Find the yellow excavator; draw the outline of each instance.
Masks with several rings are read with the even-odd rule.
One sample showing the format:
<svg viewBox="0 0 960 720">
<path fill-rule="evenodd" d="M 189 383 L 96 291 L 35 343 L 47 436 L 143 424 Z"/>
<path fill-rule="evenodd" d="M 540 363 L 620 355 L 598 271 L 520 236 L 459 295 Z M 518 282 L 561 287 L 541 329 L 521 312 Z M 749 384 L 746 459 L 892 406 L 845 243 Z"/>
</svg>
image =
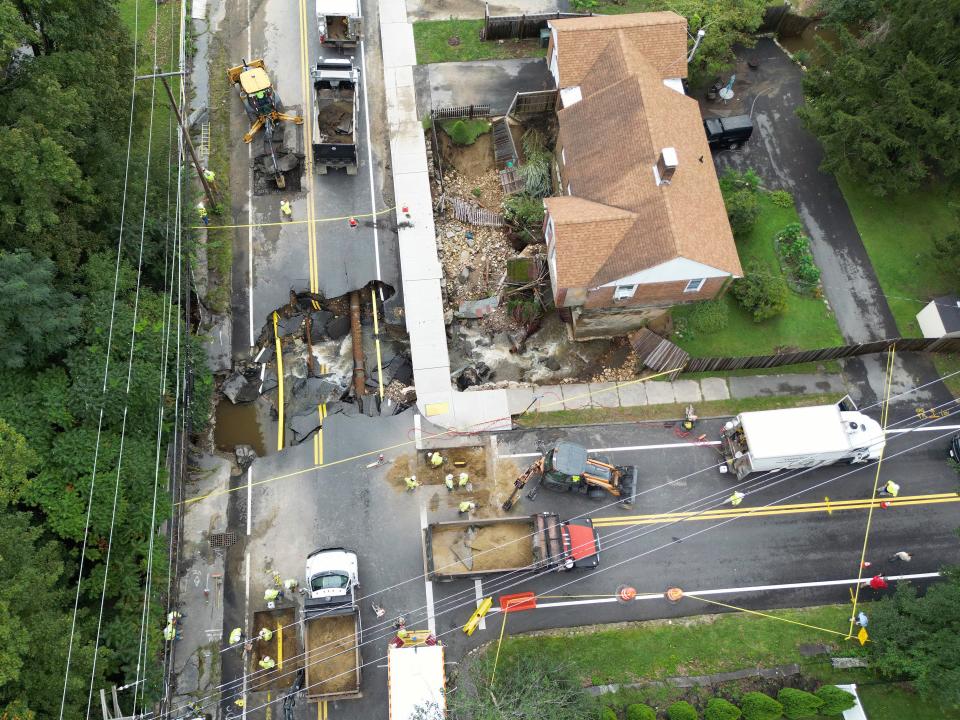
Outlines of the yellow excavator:
<svg viewBox="0 0 960 720">
<path fill-rule="evenodd" d="M 250 143 L 261 129 L 265 130 L 266 141 L 273 163 L 273 167 L 278 187 L 283 188 L 285 184 L 282 169 L 279 165 L 273 145 L 274 132 L 279 122 L 286 121 L 300 125 L 304 122 L 302 117 L 284 113 L 282 103 L 266 71 L 263 59 L 256 59 L 249 62 L 243 59 L 243 64 L 227 69 L 228 80 L 236 86 L 245 110 L 252 124 L 248 132 L 243 136 L 244 142 Z"/>
</svg>

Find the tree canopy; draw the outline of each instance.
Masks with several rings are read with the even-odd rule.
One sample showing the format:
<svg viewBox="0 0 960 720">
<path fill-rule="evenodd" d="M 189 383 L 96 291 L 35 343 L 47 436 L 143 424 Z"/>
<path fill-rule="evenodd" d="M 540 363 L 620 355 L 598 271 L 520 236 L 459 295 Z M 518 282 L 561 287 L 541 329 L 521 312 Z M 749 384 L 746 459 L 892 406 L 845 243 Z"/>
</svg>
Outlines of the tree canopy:
<svg viewBox="0 0 960 720">
<path fill-rule="evenodd" d="M 823 63 L 811 68 L 805 78 L 804 87 L 807 103 L 797 112 L 808 128 L 817 135 L 825 150 L 824 170 L 850 175 L 880 195 L 915 188 L 931 177 L 956 178 L 960 169 L 960 89 L 956 80 L 960 67 L 960 36 L 957 32 L 960 0 L 871 0 L 858 10 L 856 3 L 836 1 L 840 11 L 865 24 L 862 36 L 856 37 L 843 25 L 837 25 L 840 47 L 834 48 L 821 41 Z"/>
</svg>

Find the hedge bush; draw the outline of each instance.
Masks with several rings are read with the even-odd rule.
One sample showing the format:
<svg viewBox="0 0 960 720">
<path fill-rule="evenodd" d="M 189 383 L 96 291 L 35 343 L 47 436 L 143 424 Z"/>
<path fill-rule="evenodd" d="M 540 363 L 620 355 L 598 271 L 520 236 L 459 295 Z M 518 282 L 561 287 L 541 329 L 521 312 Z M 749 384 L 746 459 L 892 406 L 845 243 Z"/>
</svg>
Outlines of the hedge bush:
<svg viewBox="0 0 960 720">
<path fill-rule="evenodd" d="M 772 274 L 762 265 L 754 261 L 748 267 L 743 278 L 737 280 L 733 283 L 732 292 L 735 298 L 742 307 L 752 314 L 755 322 L 759 322 L 777 316 L 786 310 L 788 294 L 788 288 L 782 277 Z"/>
<path fill-rule="evenodd" d="M 618 720 L 616 712 L 611 708 L 606 706 L 602 706 L 598 711 L 597 720 Z"/>
<path fill-rule="evenodd" d="M 844 710 L 852 708 L 856 705 L 856 699 L 854 695 L 834 685 L 825 685 L 817 690 L 814 694 L 824 702 L 819 711 L 821 715 L 827 716 L 840 715 Z"/>
<path fill-rule="evenodd" d="M 626 710 L 626 720 L 656 720 L 656 713 L 654 709 L 647 705 L 643 704 L 630 704 Z"/>
<path fill-rule="evenodd" d="M 489 121 L 481 119 L 460 119 L 453 121 L 447 121 L 442 124 L 442 128 L 456 145 L 466 146 L 474 144 L 480 135 L 490 132 L 491 126 Z"/>
<path fill-rule="evenodd" d="M 772 698 L 762 693 L 756 692 L 751 692 L 744 695 L 741 703 L 742 715 L 743 720 L 778 720 L 782 717 L 783 711 L 783 706 L 778 702 Z"/>
<path fill-rule="evenodd" d="M 810 288 L 816 286 L 820 279 L 821 273 L 815 262 L 809 243 L 809 239 L 804 235 L 802 226 L 798 223 L 792 223 L 776 234 L 777 248 L 778 252 L 798 285 L 804 288 Z"/>
<path fill-rule="evenodd" d="M 780 207 L 789 208 L 794 207 L 794 200 L 792 195 L 788 191 L 782 190 L 771 191 L 769 196 L 774 205 Z"/>
<path fill-rule="evenodd" d="M 759 178 L 751 169 L 742 174 L 728 169 L 720 178 L 720 186 L 730 225 L 734 235 L 742 237 L 750 232 L 758 219 L 760 212 L 760 208 L 758 196 Z"/>
<path fill-rule="evenodd" d="M 815 717 L 825 702 L 813 694 L 805 691 L 791 688 L 784 688 L 779 691 L 777 700 L 783 705 L 783 714 L 790 720 L 801 720 L 805 718 Z"/>
<path fill-rule="evenodd" d="M 729 306 L 721 300 L 711 300 L 697 303 L 690 317 L 690 324 L 695 331 L 707 334 L 722 331 L 727 327 L 729 320 Z"/>
<path fill-rule="evenodd" d="M 704 714 L 704 720 L 738 720 L 743 712 L 736 706 L 725 699 L 721 698 L 713 698 L 708 701 Z"/>
<path fill-rule="evenodd" d="M 698 720 L 698 714 L 694 707 L 685 701 L 678 701 L 669 706 L 667 713 L 669 720 Z"/>
</svg>

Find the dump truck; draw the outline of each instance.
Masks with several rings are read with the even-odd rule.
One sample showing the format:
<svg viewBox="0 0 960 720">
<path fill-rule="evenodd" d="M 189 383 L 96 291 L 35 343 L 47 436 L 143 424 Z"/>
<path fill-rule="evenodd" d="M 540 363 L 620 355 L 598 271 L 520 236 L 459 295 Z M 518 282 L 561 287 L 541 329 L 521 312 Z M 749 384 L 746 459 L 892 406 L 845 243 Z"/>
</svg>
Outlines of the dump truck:
<svg viewBox="0 0 960 720">
<path fill-rule="evenodd" d="M 527 516 L 452 521 L 432 523 L 424 529 L 425 564 L 428 576 L 433 580 L 446 581 L 462 578 L 475 578 L 493 574 L 526 570 L 537 571 L 554 569 L 560 571 L 582 568 L 594 569 L 599 563 L 600 541 L 590 519 L 579 519 L 561 522 L 556 513 L 544 512 Z"/>
<path fill-rule="evenodd" d="M 618 498 L 618 505 L 626 510 L 632 508 L 637 484 L 637 471 L 635 466 L 614 466 L 602 458 L 589 458 L 586 448 L 568 441 L 559 441 L 552 448 L 546 449 L 541 446 L 541 456 L 514 481 L 514 489 L 502 506 L 504 510 L 510 510 L 526 485 L 531 481 L 537 482 L 544 487 L 555 492 L 576 492 L 598 500 L 609 494 Z M 535 498 L 539 486 L 535 485 L 526 496 L 531 499 Z"/>
<path fill-rule="evenodd" d="M 389 720 L 443 720 L 446 716 L 444 646 L 426 631 L 408 631 L 402 643 L 392 642 L 388 645 L 387 657 L 389 700 Z"/>
<path fill-rule="evenodd" d="M 721 472 L 735 474 L 740 480 L 754 472 L 809 468 L 842 462 L 861 463 L 878 459 L 885 444 L 884 431 L 877 421 L 858 411 L 848 397 L 836 404 L 740 413 L 725 424 L 721 431 L 721 452 L 725 462 L 720 467 Z"/>
<path fill-rule="evenodd" d="M 316 9 L 319 37 L 321 44 L 338 48 L 355 47 L 362 38 L 362 20 L 360 4 L 359 0 L 317 0 Z"/>
<path fill-rule="evenodd" d="M 302 632 L 304 640 L 306 677 L 306 696 L 312 701 L 340 700 L 360 697 L 361 665 L 360 647 L 362 630 L 356 591 L 358 587 L 357 556 L 341 547 L 317 549 L 308 555 L 306 563 L 306 592 L 302 613 Z"/>
<path fill-rule="evenodd" d="M 352 59 L 333 58 L 320 60 L 311 72 L 316 106 L 313 125 L 313 160 L 318 174 L 326 174 L 329 168 L 345 168 L 348 175 L 356 175 L 358 164 L 356 121 L 358 113 L 359 72 Z"/>
</svg>

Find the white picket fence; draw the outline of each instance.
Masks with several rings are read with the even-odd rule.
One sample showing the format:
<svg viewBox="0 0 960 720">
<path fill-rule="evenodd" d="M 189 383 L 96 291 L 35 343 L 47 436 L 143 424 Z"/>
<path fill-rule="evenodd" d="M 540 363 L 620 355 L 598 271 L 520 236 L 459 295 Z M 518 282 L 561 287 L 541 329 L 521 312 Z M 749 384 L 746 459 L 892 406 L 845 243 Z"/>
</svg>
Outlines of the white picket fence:
<svg viewBox="0 0 960 720">
<path fill-rule="evenodd" d="M 450 201 L 454 216 L 456 219 L 466 223 L 479 226 L 502 227 L 504 224 L 504 220 L 501 214 L 480 207 L 474 204 L 457 197 L 451 197 Z"/>
</svg>

